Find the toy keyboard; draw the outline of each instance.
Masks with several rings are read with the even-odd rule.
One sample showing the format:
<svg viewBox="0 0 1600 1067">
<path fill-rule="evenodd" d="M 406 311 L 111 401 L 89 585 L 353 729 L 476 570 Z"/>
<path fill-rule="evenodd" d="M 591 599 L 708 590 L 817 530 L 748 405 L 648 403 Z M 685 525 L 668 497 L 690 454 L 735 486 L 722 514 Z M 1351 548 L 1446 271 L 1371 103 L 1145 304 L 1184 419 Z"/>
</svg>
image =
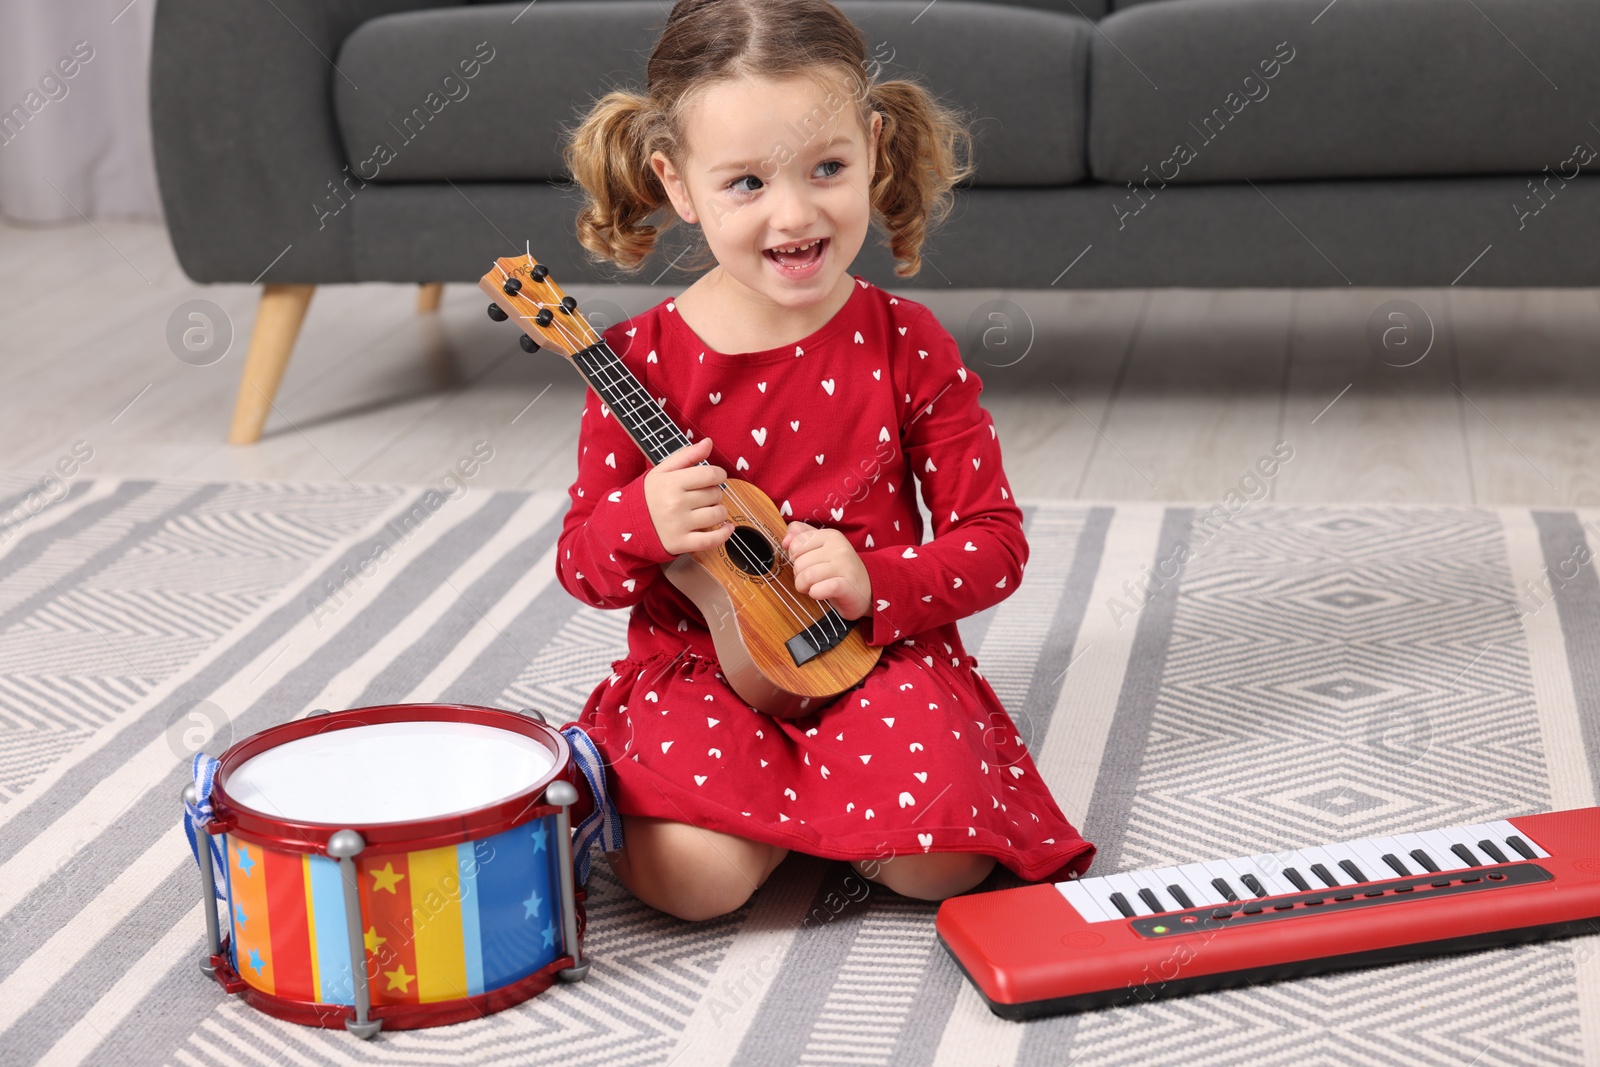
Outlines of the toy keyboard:
<svg viewBox="0 0 1600 1067">
<path fill-rule="evenodd" d="M 935 923 L 941 941 L 998 1016 L 1020 1019 L 1556 937 L 1600 932 L 1600 806 L 1257 855 L 1140 870 L 957 897 L 943 901 Z"/>
</svg>

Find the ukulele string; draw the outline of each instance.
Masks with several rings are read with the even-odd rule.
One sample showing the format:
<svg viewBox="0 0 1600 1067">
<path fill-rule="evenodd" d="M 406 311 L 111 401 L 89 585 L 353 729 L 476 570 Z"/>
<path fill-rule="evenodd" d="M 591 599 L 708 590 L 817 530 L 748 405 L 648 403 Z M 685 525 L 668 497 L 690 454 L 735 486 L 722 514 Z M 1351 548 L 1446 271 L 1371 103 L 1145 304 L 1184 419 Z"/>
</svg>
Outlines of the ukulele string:
<svg viewBox="0 0 1600 1067">
<path fill-rule="evenodd" d="M 756 577 L 775 590 L 779 601 L 802 628 L 815 624 L 807 620 L 802 604 L 795 598 L 798 592 L 789 590 L 784 583 L 775 581 L 764 572 Z M 720 486 L 757 524 L 773 544 L 778 556 L 792 565 L 792 561 L 772 532 L 760 518 L 752 514 L 748 505 L 739 494 L 724 482 Z M 620 384 L 623 388 L 622 395 L 636 394 L 652 400 L 632 376 L 618 376 L 618 381 L 604 381 L 603 384 L 614 387 Z M 647 426 L 649 420 L 657 417 L 647 409 L 647 419 L 640 420 L 652 441 L 663 448 L 667 442 L 662 439 L 671 427 L 670 421 L 658 430 Z M 587 344 L 577 345 L 577 341 L 585 340 L 581 336 L 575 337 L 559 319 L 553 319 L 564 338 L 578 351 L 602 340 L 597 335 Z M 736 542 L 736 549 L 749 565 L 752 574 L 765 569 L 742 542 Z M 820 619 L 836 637 L 842 635 L 831 605 L 823 601 L 829 609 Z M 557 315 L 554 306 L 530 297 L 530 301 L 540 308 L 550 307 L 553 315 Z M 582 320 L 592 335 L 593 331 L 586 320 Z M 597 372 L 598 377 L 606 369 L 602 367 Z M 708 461 L 702 460 L 699 465 L 709 465 Z"/>
</svg>

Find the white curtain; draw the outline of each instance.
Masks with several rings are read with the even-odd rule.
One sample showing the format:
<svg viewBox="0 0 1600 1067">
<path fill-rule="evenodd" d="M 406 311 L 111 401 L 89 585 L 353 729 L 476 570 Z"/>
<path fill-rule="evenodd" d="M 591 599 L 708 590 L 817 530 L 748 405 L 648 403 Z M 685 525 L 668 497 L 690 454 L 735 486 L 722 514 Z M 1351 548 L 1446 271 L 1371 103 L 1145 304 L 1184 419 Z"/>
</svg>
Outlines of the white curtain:
<svg viewBox="0 0 1600 1067">
<path fill-rule="evenodd" d="M 152 154 L 148 102 L 148 74 L 155 0 L 0 0 L 0 214 L 13 221 L 32 223 L 68 222 L 88 218 L 159 218 L 161 213 Z"/>
</svg>

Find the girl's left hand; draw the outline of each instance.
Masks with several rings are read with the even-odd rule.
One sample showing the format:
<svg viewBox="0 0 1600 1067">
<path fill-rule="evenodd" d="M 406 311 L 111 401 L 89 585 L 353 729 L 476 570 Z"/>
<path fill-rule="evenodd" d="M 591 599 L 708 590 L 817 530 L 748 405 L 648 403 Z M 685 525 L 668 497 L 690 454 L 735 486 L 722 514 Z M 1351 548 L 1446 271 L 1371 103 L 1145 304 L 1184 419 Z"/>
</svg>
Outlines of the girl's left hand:
<svg viewBox="0 0 1600 1067">
<path fill-rule="evenodd" d="M 841 617 L 852 620 L 867 615 L 871 607 L 870 579 L 862 561 L 843 533 L 835 529 L 815 528 L 803 522 L 795 521 L 789 523 L 782 545 L 793 561 L 796 591 L 816 599 L 829 601 Z"/>
</svg>

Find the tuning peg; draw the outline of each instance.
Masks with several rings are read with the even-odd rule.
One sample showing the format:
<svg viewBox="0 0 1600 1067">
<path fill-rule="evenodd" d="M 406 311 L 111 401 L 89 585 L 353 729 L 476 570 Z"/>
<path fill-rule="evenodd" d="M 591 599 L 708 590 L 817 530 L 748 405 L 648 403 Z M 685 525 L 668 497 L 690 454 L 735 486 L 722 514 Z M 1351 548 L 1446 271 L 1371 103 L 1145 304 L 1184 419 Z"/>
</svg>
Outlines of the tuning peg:
<svg viewBox="0 0 1600 1067">
<path fill-rule="evenodd" d="M 504 281 L 503 290 L 509 295 L 515 295 L 520 292 L 522 285 L 521 281 L 515 277 L 509 277 Z"/>
<path fill-rule="evenodd" d="M 491 302 L 487 309 L 488 316 L 494 321 L 501 322 L 508 320 L 508 314 L 496 304 Z"/>
<path fill-rule="evenodd" d="M 554 318 L 553 314 L 549 308 L 541 308 L 535 317 L 535 321 L 541 326 L 548 326 Z"/>
<path fill-rule="evenodd" d="M 561 304 L 567 313 L 571 313 L 577 306 L 577 302 L 575 298 L 569 295 L 567 295 L 562 298 Z"/>
<path fill-rule="evenodd" d="M 540 346 L 534 341 L 532 337 L 526 334 L 521 334 L 519 338 L 520 344 L 524 351 L 529 353 L 533 353 L 539 350 Z"/>
<path fill-rule="evenodd" d="M 549 273 L 548 267 L 541 263 L 536 265 L 530 270 L 530 275 L 536 282 L 543 282 Z"/>
</svg>

